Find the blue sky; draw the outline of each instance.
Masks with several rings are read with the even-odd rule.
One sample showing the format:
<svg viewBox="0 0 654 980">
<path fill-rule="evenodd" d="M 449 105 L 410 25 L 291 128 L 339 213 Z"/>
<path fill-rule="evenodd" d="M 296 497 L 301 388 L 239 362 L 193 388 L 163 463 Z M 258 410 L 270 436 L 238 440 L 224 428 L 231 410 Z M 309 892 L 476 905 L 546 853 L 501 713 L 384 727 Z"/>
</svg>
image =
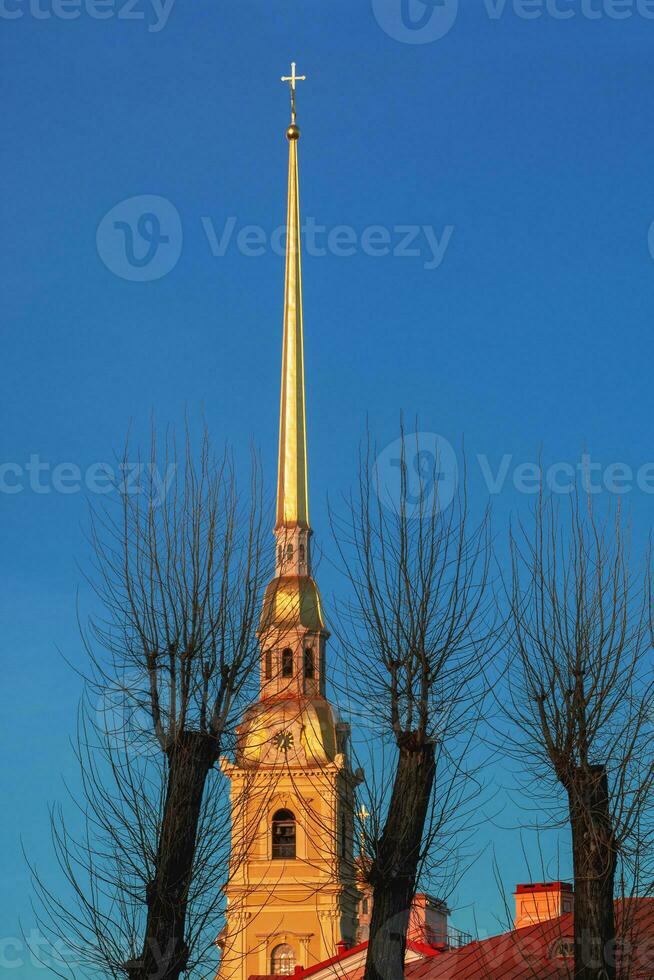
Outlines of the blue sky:
<svg viewBox="0 0 654 980">
<path fill-rule="evenodd" d="M 647 238 L 654 217 L 652 44 L 654 5 L 643 0 L 453 1 L 434 5 L 412 0 L 403 20 L 400 0 L 261 3 L 248 0 L 176 0 L 171 6 L 121 0 L 2 0 L 3 130 L 3 322 L 0 376 L 3 422 L 0 438 L 0 563 L 3 634 L 3 873 L 0 883 L 0 936 L 15 937 L 19 914 L 29 923 L 29 886 L 18 839 L 48 868 L 47 805 L 62 796 L 62 774 L 72 771 L 68 739 L 73 730 L 80 684 L 60 655 L 83 662 L 76 626 L 76 595 L 88 549 L 84 538 L 89 484 L 95 464 L 112 464 L 130 425 L 136 442 L 147 433 L 151 413 L 161 425 L 206 417 L 215 442 L 230 441 L 244 459 L 251 440 L 260 447 L 269 484 L 274 480 L 283 266 L 270 238 L 285 219 L 287 93 L 279 80 L 293 58 L 309 77 L 298 93 L 302 214 L 326 230 L 303 264 L 313 525 L 328 550 L 326 502 L 351 486 L 366 419 L 380 448 L 396 439 L 399 411 L 458 448 L 465 437 L 475 500 L 486 499 L 489 473 L 506 473 L 492 497 L 499 534 L 510 514 L 528 507 L 519 466 L 537 459 L 574 466 L 589 451 L 599 480 L 616 487 L 616 471 L 640 542 L 651 517 L 654 401 L 651 365 L 654 265 Z M 487 855 L 459 889 L 459 925 L 470 926 L 472 901 L 479 927 L 493 932 L 500 901 Z M 514 834 L 489 824 L 481 829 L 496 846 L 506 888 L 529 877 Z M 4 947 L 1 970 L 20 980 L 43 976 Z M 143 212 L 153 216 L 130 264 L 124 246 Z M 335 585 L 325 564 L 324 599 Z M 163 250 L 148 264 L 148 243 Z"/>
</svg>

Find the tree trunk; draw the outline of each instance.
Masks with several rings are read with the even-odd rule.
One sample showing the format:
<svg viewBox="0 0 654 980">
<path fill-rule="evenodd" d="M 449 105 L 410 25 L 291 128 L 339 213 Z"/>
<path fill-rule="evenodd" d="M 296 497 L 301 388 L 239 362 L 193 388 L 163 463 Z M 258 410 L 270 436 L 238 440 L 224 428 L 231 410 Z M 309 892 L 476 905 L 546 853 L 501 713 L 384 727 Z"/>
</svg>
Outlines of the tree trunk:
<svg viewBox="0 0 654 980">
<path fill-rule="evenodd" d="M 130 980 L 177 980 L 186 968 L 188 949 L 185 936 L 187 903 L 204 789 L 208 774 L 218 755 L 217 740 L 203 732 L 186 732 L 178 738 L 168 753 L 169 772 L 163 816 L 158 845 L 154 876 L 147 889 L 146 899 L 148 915 L 141 959 L 126 965 Z"/>
<path fill-rule="evenodd" d="M 423 835 L 435 773 L 435 747 L 433 743 L 421 744 L 410 735 L 399 747 L 400 752 L 390 804 L 385 825 L 370 871 L 370 881 L 373 891 L 373 905 L 370 929 L 370 936 L 364 980 L 401 980 L 404 976 L 404 960 L 411 905 L 414 897 Z"/>
<path fill-rule="evenodd" d="M 614 980 L 616 975 L 615 962 L 615 925 L 613 901 L 616 854 L 609 808 L 608 785 L 605 766 L 597 765 L 575 770 L 573 785 L 568 792 L 572 838 L 574 874 L 574 922 L 575 980 Z"/>
</svg>

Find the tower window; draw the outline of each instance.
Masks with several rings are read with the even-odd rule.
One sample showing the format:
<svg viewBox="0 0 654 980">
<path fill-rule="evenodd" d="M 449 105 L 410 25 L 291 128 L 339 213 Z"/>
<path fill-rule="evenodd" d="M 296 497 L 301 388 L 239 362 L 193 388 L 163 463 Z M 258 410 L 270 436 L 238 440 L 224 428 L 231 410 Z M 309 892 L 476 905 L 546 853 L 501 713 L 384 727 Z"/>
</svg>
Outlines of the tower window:
<svg viewBox="0 0 654 980">
<path fill-rule="evenodd" d="M 278 975 L 289 976 L 293 974 L 295 968 L 296 962 L 295 954 L 293 948 L 287 944 L 281 944 L 273 949 L 271 957 L 271 973 Z"/>
<path fill-rule="evenodd" d="M 272 859 L 293 859 L 296 855 L 296 823 L 294 815 L 290 810 L 282 809 L 273 814 L 272 825 Z"/>
<path fill-rule="evenodd" d="M 293 651 L 289 648 L 287 648 L 282 651 L 282 677 L 289 678 L 293 676 Z"/>
<path fill-rule="evenodd" d="M 315 675 L 315 662 L 313 648 L 306 648 L 304 652 L 304 675 L 305 679 L 313 679 Z"/>
<path fill-rule="evenodd" d="M 302 564 L 305 560 L 305 548 L 304 544 L 300 544 L 299 547 L 299 559 Z"/>
<path fill-rule="evenodd" d="M 282 546 L 281 543 L 278 547 L 277 551 L 278 555 L 278 564 L 282 564 L 282 555 L 283 553 Z"/>
<path fill-rule="evenodd" d="M 286 549 L 287 559 L 290 560 L 293 558 L 293 545 L 289 542 Z"/>
</svg>

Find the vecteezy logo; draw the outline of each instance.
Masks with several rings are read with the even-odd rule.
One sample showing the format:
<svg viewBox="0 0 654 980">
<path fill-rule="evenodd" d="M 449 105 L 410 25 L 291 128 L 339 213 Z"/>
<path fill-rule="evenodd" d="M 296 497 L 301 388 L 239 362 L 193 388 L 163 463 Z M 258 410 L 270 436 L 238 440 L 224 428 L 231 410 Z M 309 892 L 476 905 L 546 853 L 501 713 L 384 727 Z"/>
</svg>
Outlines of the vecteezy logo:
<svg viewBox="0 0 654 980">
<path fill-rule="evenodd" d="M 380 27 L 392 38 L 403 43 L 416 44 L 430 43 L 443 37 L 450 31 L 456 19 L 458 11 L 458 0 L 372 0 L 373 13 Z"/>
<path fill-rule="evenodd" d="M 654 259 L 654 219 L 649 226 L 648 237 L 648 246 L 651 258 Z"/>
<path fill-rule="evenodd" d="M 458 482 L 458 464 L 453 447 L 445 438 L 435 433 L 421 432 L 407 434 L 386 447 L 376 459 L 374 470 L 375 489 L 382 505 L 398 513 L 403 508 L 408 518 L 428 516 L 435 502 L 438 509 L 444 510 L 452 503 Z"/>
<path fill-rule="evenodd" d="M 102 219 L 97 229 L 96 240 L 98 254 L 109 270 L 119 277 L 130 281 L 141 282 L 157 280 L 168 274 L 177 264 L 182 250 L 183 234 L 180 216 L 174 205 L 165 198 L 153 195 L 141 195 L 124 200 L 113 207 Z"/>
</svg>

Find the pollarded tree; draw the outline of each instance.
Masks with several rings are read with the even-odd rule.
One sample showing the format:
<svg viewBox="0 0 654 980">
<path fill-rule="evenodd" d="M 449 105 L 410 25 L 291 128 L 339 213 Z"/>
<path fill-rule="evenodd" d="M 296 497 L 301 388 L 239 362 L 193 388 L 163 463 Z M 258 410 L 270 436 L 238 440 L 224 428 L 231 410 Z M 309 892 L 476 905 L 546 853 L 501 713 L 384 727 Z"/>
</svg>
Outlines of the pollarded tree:
<svg viewBox="0 0 654 980">
<path fill-rule="evenodd" d="M 575 977 L 585 980 L 610 980 L 616 976 L 614 902 L 618 864 L 635 884 L 645 878 L 644 869 L 652 857 L 652 825 L 649 815 L 654 774 L 652 747 L 654 698 L 651 658 L 649 555 L 640 567 L 633 566 L 618 515 L 599 524 L 591 507 L 572 495 L 569 512 L 564 518 L 554 500 L 540 496 L 531 523 L 510 535 L 511 573 L 508 589 L 509 613 L 506 646 L 508 654 L 508 698 L 499 701 L 512 726 L 507 751 L 517 756 L 542 790 L 549 787 L 550 797 L 563 790 L 567 804 L 567 820 L 571 833 L 575 891 Z"/>
<path fill-rule="evenodd" d="M 487 609 L 485 599 L 490 557 L 488 513 L 471 528 L 464 480 L 452 506 L 442 506 L 439 490 L 440 460 L 415 438 L 401 432 L 398 457 L 399 492 L 396 497 L 382 485 L 369 446 L 360 464 L 358 492 L 350 502 L 344 519 L 333 518 L 334 535 L 352 598 L 341 610 L 338 633 L 348 666 L 347 696 L 376 718 L 376 740 L 392 746 L 392 761 L 384 775 L 369 785 L 372 815 L 365 872 L 374 896 L 365 980 L 386 980 L 402 977 L 409 914 L 424 857 L 455 810 L 470 807 L 455 780 L 465 773 L 461 758 L 448 760 L 448 749 L 473 733 L 483 698 L 480 663 L 492 629 L 480 626 Z M 444 773 L 437 801 L 433 798 L 438 769 Z"/>
<path fill-rule="evenodd" d="M 62 961 L 60 974 L 77 977 L 81 968 L 131 980 L 172 980 L 191 975 L 215 940 L 229 853 L 227 802 L 215 765 L 228 746 L 258 660 L 257 629 L 259 596 L 269 571 L 262 557 L 269 551 L 258 468 L 254 461 L 248 492 L 240 493 L 229 454 L 215 459 L 205 433 L 198 462 L 194 461 L 188 436 L 182 461 L 177 459 L 173 439 L 167 438 L 162 461 L 154 451 L 136 493 L 127 482 L 117 488 L 118 512 L 108 506 L 92 520 L 93 569 L 89 577 L 101 610 L 83 633 L 91 662 L 76 749 L 82 772 L 82 794 L 78 801 L 83 830 L 76 835 L 59 812 L 52 817 L 55 852 L 74 895 L 58 896 L 37 876 L 41 928 L 72 951 L 68 966 Z"/>
</svg>

